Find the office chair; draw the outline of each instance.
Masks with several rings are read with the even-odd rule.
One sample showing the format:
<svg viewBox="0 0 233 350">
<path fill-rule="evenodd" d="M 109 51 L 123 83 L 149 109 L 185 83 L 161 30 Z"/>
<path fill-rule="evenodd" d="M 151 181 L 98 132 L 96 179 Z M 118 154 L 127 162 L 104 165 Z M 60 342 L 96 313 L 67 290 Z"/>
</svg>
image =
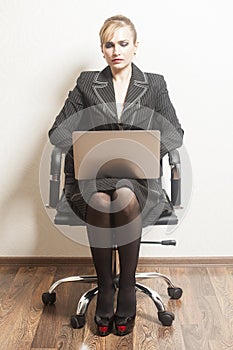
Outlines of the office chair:
<svg viewBox="0 0 233 350">
<path fill-rule="evenodd" d="M 62 149 L 54 147 L 51 154 L 50 175 L 50 184 L 49 203 L 48 208 L 56 208 L 56 212 L 54 222 L 57 225 L 84 226 L 85 224 L 78 216 L 74 214 L 67 201 L 63 190 L 60 196 L 61 178 L 62 154 Z M 180 207 L 181 199 L 181 177 L 180 158 L 178 150 L 174 150 L 168 153 L 169 164 L 171 168 L 171 200 L 164 189 L 164 194 L 171 210 L 163 212 L 154 225 L 177 225 L 178 219 L 175 213 L 175 209 Z M 167 293 L 171 299 L 179 299 L 182 295 L 182 289 L 175 286 L 167 276 L 156 272 L 149 272 L 147 273 L 136 273 L 136 290 L 144 293 L 150 297 L 157 308 L 159 321 L 165 326 L 171 326 L 175 317 L 173 313 L 166 310 L 161 298 L 157 292 L 137 282 L 139 279 L 156 278 L 161 278 L 167 283 Z M 57 281 L 51 285 L 48 291 L 42 294 L 42 300 L 45 305 L 50 304 L 54 304 L 56 300 L 56 296 L 55 289 L 63 283 L 69 282 L 90 283 L 97 283 L 97 276 L 91 275 L 86 275 L 82 276 L 73 276 L 64 278 Z M 85 315 L 89 304 L 93 298 L 98 292 L 98 288 L 94 287 L 82 295 L 78 303 L 75 315 L 71 316 L 71 326 L 74 328 L 82 328 L 85 324 Z M 117 247 L 113 246 L 113 276 L 116 289 L 119 281 L 119 276 L 117 273 Z M 146 241 L 142 240 L 140 244 L 149 244 L 176 245 L 176 241 L 172 240 L 154 241 Z M 161 162 L 161 170 L 162 168 L 162 160 Z M 160 178 L 158 181 L 162 183 Z"/>
</svg>

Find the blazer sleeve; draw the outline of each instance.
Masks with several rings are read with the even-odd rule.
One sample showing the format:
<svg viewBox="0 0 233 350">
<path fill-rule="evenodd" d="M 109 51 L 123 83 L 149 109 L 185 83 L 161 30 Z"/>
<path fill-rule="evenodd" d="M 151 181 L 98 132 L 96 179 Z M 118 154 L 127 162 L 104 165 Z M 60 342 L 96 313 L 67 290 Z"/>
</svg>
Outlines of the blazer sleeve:
<svg viewBox="0 0 233 350">
<path fill-rule="evenodd" d="M 63 150 L 67 150 L 71 147 L 72 143 L 72 132 L 77 128 L 78 120 L 79 122 L 78 112 L 83 109 L 83 98 L 81 90 L 82 79 L 83 77 L 82 72 L 77 80 L 75 88 L 71 91 L 70 91 L 63 107 L 60 112 L 57 116 L 51 128 L 48 133 L 50 140 L 52 144 L 63 149 Z"/>
<path fill-rule="evenodd" d="M 176 113 L 175 108 L 174 108 L 169 96 L 166 83 L 163 76 L 160 76 L 160 85 L 159 90 L 156 97 L 156 111 L 159 116 L 161 128 L 161 158 L 168 152 L 181 146 L 183 141 L 183 136 L 184 132 L 178 119 Z"/>
</svg>

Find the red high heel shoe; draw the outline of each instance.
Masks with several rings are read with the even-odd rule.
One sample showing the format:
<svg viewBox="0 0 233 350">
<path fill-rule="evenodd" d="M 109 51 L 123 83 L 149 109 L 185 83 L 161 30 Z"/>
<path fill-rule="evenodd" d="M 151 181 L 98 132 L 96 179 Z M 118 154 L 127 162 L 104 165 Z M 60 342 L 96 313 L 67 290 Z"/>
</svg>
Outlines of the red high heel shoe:
<svg viewBox="0 0 233 350">
<path fill-rule="evenodd" d="M 114 316 L 110 317 L 112 318 L 97 316 L 95 316 L 94 320 L 97 325 L 98 333 L 101 336 L 106 336 L 112 332 L 113 326 Z"/>
<path fill-rule="evenodd" d="M 134 327 L 135 321 L 135 315 L 131 317 L 122 317 L 115 315 L 115 326 L 117 335 L 122 336 L 127 335 L 125 334 L 131 333 Z"/>
</svg>

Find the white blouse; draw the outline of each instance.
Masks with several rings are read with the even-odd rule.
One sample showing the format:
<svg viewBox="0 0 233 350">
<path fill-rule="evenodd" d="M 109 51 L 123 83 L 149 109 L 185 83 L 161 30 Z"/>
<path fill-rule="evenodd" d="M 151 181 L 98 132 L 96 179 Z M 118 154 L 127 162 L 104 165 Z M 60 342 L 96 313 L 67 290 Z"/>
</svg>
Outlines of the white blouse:
<svg viewBox="0 0 233 350">
<path fill-rule="evenodd" d="M 119 103 L 116 103 L 117 113 L 118 117 L 118 121 L 120 121 L 121 116 L 123 109 L 124 105 L 123 107 L 123 104 Z"/>
</svg>

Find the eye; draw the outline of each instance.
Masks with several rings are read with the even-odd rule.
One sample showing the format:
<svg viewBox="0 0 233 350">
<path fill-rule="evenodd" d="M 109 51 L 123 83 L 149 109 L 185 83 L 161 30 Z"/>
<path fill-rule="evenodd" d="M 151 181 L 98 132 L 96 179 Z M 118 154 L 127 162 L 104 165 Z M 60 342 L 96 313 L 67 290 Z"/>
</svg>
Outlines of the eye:
<svg viewBox="0 0 233 350">
<path fill-rule="evenodd" d="M 111 42 L 106 42 L 105 44 L 105 48 L 109 48 L 113 47 L 113 43 Z"/>
<path fill-rule="evenodd" d="M 128 45 L 128 42 L 124 41 L 121 41 L 120 44 L 123 48 L 124 47 Z"/>
</svg>

